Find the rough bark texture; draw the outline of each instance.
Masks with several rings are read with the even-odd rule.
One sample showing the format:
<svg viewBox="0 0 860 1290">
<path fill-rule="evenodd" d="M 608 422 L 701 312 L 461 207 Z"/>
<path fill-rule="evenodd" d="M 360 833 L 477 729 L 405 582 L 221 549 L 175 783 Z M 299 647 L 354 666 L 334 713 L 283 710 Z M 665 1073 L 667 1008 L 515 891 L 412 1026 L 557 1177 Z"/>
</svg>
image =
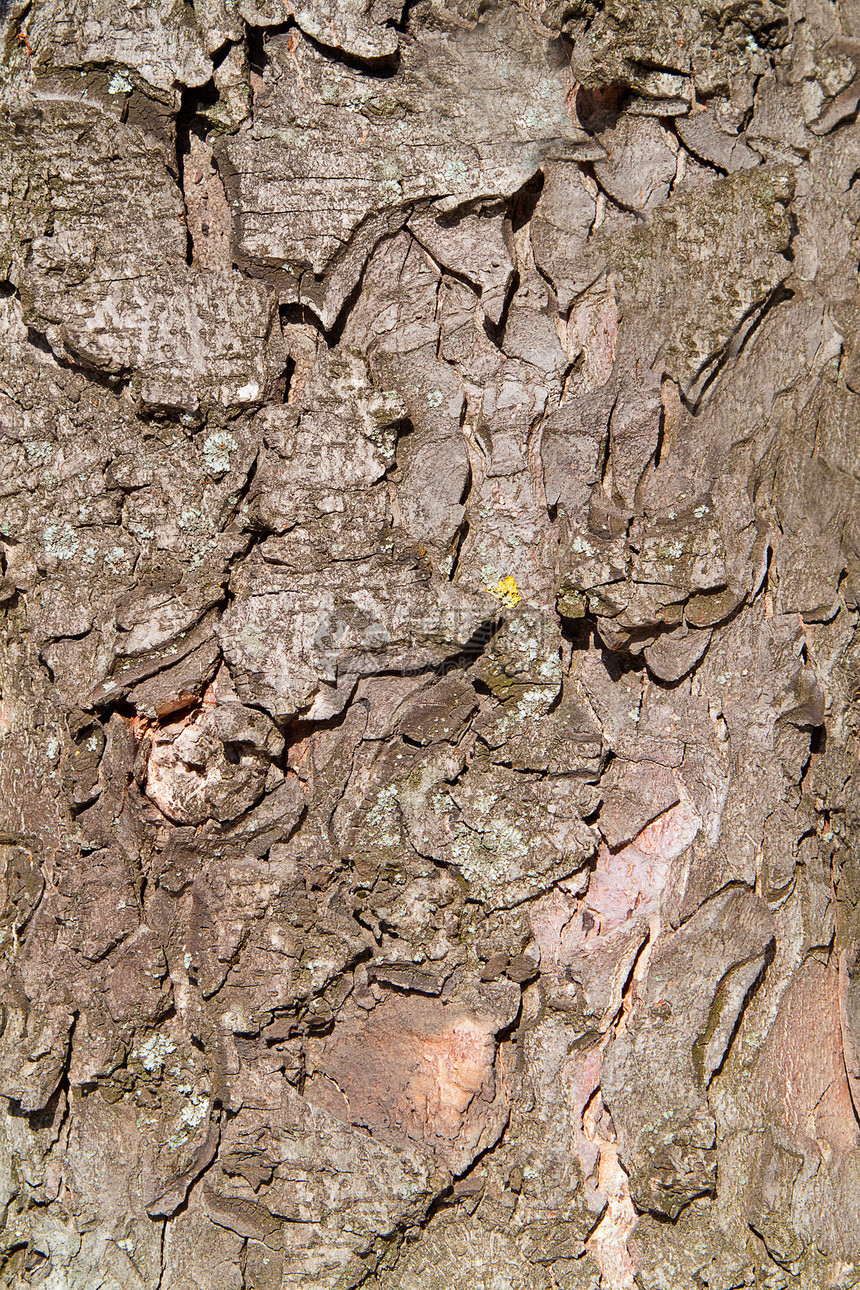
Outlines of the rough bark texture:
<svg viewBox="0 0 860 1290">
<path fill-rule="evenodd" d="M 547 5 L 469 0 L 73 0 L 0 0 L 0 944 L 2 948 L 0 1280 L 56 1290 L 627 1290 L 855 1287 L 860 1277 L 860 861 L 856 849 L 860 712 L 859 6 L 852 0 L 553 0 Z"/>
</svg>

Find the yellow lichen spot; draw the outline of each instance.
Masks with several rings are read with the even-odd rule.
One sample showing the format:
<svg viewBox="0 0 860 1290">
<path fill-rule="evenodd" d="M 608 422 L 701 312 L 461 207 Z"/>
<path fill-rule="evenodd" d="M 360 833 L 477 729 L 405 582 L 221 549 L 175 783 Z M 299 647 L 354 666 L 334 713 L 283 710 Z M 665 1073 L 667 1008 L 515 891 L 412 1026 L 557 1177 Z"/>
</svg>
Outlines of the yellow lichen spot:
<svg viewBox="0 0 860 1290">
<path fill-rule="evenodd" d="M 498 580 L 495 585 L 487 587 L 487 591 L 492 595 L 509 606 L 514 607 L 519 604 L 522 598 L 515 579 L 509 575 Z"/>
</svg>

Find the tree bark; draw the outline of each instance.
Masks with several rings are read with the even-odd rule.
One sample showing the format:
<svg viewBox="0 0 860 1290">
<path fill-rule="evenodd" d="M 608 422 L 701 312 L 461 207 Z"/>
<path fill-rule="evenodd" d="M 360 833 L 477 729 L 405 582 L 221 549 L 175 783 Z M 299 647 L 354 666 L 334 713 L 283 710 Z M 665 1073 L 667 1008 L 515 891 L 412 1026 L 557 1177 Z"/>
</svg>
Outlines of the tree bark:
<svg viewBox="0 0 860 1290">
<path fill-rule="evenodd" d="M 0 1040 L 0 1282 L 78 1290 L 625 1290 L 852 1287 L 860 1276 L 860 867 L 856 847 L 860 721 L 860 321 L 857 317 L 860 17 L 857 3 L 477 0 L 228 0 L 0 0 L 0 918 L 2 1021 Z"/>
</svg>

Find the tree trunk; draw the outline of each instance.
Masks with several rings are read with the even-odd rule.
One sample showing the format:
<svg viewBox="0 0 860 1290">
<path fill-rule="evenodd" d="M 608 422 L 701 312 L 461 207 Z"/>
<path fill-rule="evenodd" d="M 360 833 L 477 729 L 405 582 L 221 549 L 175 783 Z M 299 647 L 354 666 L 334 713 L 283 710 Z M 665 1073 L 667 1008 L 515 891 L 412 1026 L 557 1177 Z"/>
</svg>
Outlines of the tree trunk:
<svg viewBox="0 0 860 1290">
<path fill-rule="evenodd" d="M 150 0 L 0 0 L 0 629 L 0 934 L 2 945 L 0 1282 L 70 1290 L 709 1290 L 856 1286 L 860 1267 L 860 866 L 856 849 L 860 723 L 860 324 L 857 317 L 860 13 L 856 2 L 637 0 L 416 0 Z"/>
</svg>

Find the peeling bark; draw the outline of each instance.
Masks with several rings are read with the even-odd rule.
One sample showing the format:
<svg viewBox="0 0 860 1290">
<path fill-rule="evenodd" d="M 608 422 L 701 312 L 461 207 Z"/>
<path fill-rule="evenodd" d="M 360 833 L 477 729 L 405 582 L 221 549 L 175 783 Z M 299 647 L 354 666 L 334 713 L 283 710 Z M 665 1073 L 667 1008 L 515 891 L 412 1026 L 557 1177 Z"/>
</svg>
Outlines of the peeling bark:
<svg viewBox="0 0 860 1290">
<path fill-rule="evenodd" d="M 848 4 L 449 0 L 311 0 L 298 12 L 284 0 L 0 0 L 0 1283 L 82 1290 L 629 1290 L 853 1287 L 860 1276 L 860 869 L 856 847 L 860 721 L 860 322 L 858 286 L 860 20 Z"/>
</svg>

